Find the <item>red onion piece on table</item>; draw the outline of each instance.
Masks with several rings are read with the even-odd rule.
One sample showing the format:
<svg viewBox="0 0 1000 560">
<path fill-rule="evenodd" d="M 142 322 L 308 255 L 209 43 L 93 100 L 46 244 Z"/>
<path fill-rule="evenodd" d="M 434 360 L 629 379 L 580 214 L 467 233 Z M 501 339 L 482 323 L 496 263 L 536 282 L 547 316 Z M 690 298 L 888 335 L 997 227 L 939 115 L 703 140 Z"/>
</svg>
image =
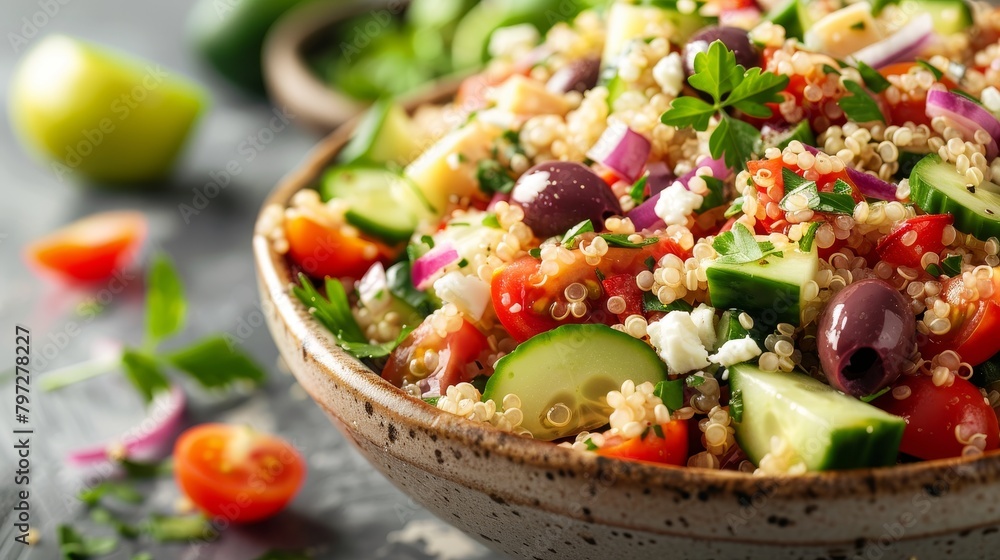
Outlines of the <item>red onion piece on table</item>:
<svg viewBox="0 0 1000 560">
<path fill-rule="evenodd" d="M 1000 138 L 1000 122 L 987 110 L 973 101 L 958 94 L 947 91 L 932 90 L 927 93 L 926 108 L 926 114 L 932 118 L 940 116 L 945 117 L 951 121 L 954 126 L 969 138 L 973 137 L 976 131 L 981 129 L 988 133 L 991 139 L 986 143 L 987 159 L 991 160 L 998 155 L 997 139 Z"/>
<path fill-rule="evenodd" d="M 414 286 L 418 289 L 422 290 L 426 289 L 431 285 L 433 276 L 445 267 L 460 260 L 459 253 L 449 244 L 442 244 L 435 247 L 422 256 L 415 259 L 412 265 L 411 276 Z"/>
<path fill-rule="evenodd" d="M 933 17 L 927 13 L 921 13 L 916 16 L 894 34 L 880 41 L 866 47 L 854 53 L 851 57 L 856 61 L 864 62 L 870 66 L 877 69 L 898 61 L 911 61 L 915 59 L 933 38 L 934 32 Z"/>
<path fill-rule="evenodd" d="M 634 182 L 643 172 L 651 150 L 651 144 L 646 138 L 620 123 L 614 123 L 606 129 L 597 142 L 588 152 L 587 156 L 605 166 L 627 182 Z"/>
<path fill-rule="evenodd" d="M 123 433 L 116 439 L 101 444 L 72 451 L 67 456 L 68 462 L 75 466 L 82 467 L 109 461 L 109 451 L 118 446 L 126 457 L 150 459 L 161 457 L 168 453 L 180 428 L 186 406 L 186 398 L 182 389 L 175 384 L 171 389 L 157 394 L 149 405 L 146 417 L 140 422 Z"/>
</svg>

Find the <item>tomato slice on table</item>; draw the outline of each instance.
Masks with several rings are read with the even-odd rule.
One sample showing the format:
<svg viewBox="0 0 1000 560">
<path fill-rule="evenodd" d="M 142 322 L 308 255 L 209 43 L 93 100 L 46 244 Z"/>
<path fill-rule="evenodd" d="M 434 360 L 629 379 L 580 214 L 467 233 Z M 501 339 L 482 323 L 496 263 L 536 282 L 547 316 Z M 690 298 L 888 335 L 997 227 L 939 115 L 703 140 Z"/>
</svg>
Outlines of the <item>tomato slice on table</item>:
<svg viewBox="0 0 1000 560">
<path fill-rule="evenodd" d="M 448 387 L 463 382 L 471 381 L 475 375 L 467 367 L 489 349 L 487 338 L 472 324 L 462 318 L 462 327 L 442 338 L 430 322 L 424 321 L 403 340 L 391 354 L 382 372 L 382 377 L 397 386 L 401 386 L 404 380 L 415 382 L 424 378 L 429 385 L 428 391 L 443 394 Z M 414 359 L 427 368 L 423 375 L 414 375 L 409 366 Z M 431 364 L 427 364 L 427 356 L 430 351 L 437 357 L 431 358 Z"/>
<path fill-rule="evenodd" d="M 946 350 L 953 350 L 959 354 L 962 360 L 974 366 L 981 364 L 1000 351 L 1000 272 L 1000 268 L 994 268 L 993 293 L 990 297 L 970 300 L 965 297 L 965 287 L 961 275 L 949 279 L 942 284 L 942 298 L 950 304 L 950 319 L 952 327 L 945 335 L 930 335 L 921 341 L 920 349 L 926 360 Z"/>
<path fill-rule="evenodd" d="M 558 275 L 549 278 L 539 286 L 541 261 L 531 256 L 525 256 L 502 267 L 495 272 L 491 284 L 491 296 L 499 321 L 512 337 L 520 342 L 564 324 L 579 323 L 598 323 L 615 324 L 619 318 L 606 312 L 607 293 L 602 287 L 600 273 L 606 280 L 618 275 L 628 275 L 633 284 L 638 273 L 648 269 L 648 259 L 656 260 L 669 253 L 686 258 L 685 252 L 673 241 L 665 238 L 641 248 L 610 247 L 596 267 L 589 265 L 579 248 L 572 251 L 575 259 L 572 264 L 562 265 Z M 565 291 L 571 284 L 581 284 L 586 287 L 586 296 L 582 303 L 587 307 L 583 315 L 577 316 L 566 309 L 553 310 L 553 303 L 561 302 L 562 306 L 568 307 Z M 612 285 L 622 284 L 622 279 L 616 279 Z"/>
<path fill-rule="evenodd" d="M 288 255 L 307 275 L 318 278 L 331 277 L 339 278 L 343 277 L 360 278 L 376 262 L 389 263 L 395 254 L 393 250 L 384 244 L 371 240 L 357 234 L 352 229 L 341 227 L 328 227 L 300 214 L 285 223 L 285 232 L 289 247 Z"/>
<path fill-rule="evenodd" d="M 684 420 L 673 420 L 667 423 L 650 428 L 643 437 L 623 441 L 617 443 L 613 440 L 608 441 L 606 445 L 597 451 L 599 455 L 631 460 L 653 462 L 680 466 L 686 464 L 688 452 L 688 423 Z"/>
<path fill-rule="evenodd" d="M 959 441 L 956 435 L 957 426 L 966 439 L 976 433 L 986 434 L 986 451 L 996 449 L 1000 444 L 1000 429 L 996 413 L 984 400 L 977 387 L 964 379 L 956 378 L 950 387 L 937 387 L 929 376 L 919 375 L 905 378 L 897 383 L 895 387 L 907 386 L 911 394 L 904 399 L 897 399 L 890 391 L 871 403 L 885 411 L 903 418 L 907 423 L 900 447 L 901 452 L 926 460 L 961 456 L 965 444 Z"/>
<path fill-rule="evenodd" d="M 65 280 L 73 282 L 96 282 L 110 278 L 117 271 L 127 266 L 147 235 L 147 224 L 145 216 L 141 212 L 127 211 L 112 211 L 89 216 L 70 224 L 35 241 L 26 248 L 25 254 L 30 263 Z"/>
<path fill-rule="evenodd" d="M 921 258 L 925 253 L 930 252 L 940 253 L 945 248 L 942 241 L 944 229 L 953 223 L 953 216 L 946 214 L 935 214 L 914 217 L 903 221 L 895 226 L 890 234 L 879 243 L 876 250 L 881 259 L 892 264 L 920 268 Z"/>
<path fill-rule="evenodd" d="M 192 428 L 181 434 L 174 448 L 175 478 L 180 488 L 201 511 L 214 516 L 222 516 L 232 522 L 243 523 L 267 518 L 282 510 L 295 495 L 302 483 L 306 472 L 305 461 L 292 445 L 278 437 L 254 431 L 250 427 L 224 424 L 203 424 Z"/>
</svg>

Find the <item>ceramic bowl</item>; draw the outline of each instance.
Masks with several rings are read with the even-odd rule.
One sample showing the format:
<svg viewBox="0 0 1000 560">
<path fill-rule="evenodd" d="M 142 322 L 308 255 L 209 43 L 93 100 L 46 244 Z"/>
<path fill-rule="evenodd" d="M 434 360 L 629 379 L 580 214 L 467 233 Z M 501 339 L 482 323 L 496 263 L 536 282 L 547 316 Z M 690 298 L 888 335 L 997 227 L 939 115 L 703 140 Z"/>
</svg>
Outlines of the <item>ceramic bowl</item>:
<svg viewBox="0 0 1000 560">
<path fill-rule="evenodd" d="M 258 235 L 253 242 L 260 291 L 270 330 L 281 353 L 296 378 L 337 427 L 388 479 L 432 512 L 495 549 L 519 558 L 542 559 L 810 559 L 954 559 L 998 558 L 1000 549 L 1000 455 L 919 463 L 881 469 L 812 474 L 779 478 L 634 463 L 586 454 L 507 434 L 444 412 L 408 396 L 331 343 L 323 328 L 309 316 L 305 307 L 289 295 L 290 269 L 283 257 L 274 252 L 266 239 Z M 265 203 L 285 205 L 295 192 L 312 184 L 350 136 L 351 125 L 345 125 L 319 144 L 302 167 L 287 177 Z"/>
</svg>

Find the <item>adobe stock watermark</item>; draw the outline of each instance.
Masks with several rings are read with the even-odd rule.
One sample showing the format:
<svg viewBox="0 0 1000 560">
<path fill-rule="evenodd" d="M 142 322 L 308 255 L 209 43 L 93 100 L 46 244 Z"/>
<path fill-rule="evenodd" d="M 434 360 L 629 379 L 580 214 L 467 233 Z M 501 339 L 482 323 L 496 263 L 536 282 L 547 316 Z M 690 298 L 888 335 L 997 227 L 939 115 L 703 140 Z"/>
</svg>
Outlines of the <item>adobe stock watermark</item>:
<svg viewBox="0 0 1000 560">
<path fill-rule="evenodd" d="M 132 114 L 149 96 L 153 92 L 160 87 L 171 74 L 158 65 L 147 64 L 145 68 L 145 73 L 138 84 L 127 92 L 123 93 L 113 100 L 109 106 L 107 114 L 96 123 L 94 128 L 80 130 L 80 140 L 75 144 L 66 146 L 62 162 L 54 161 L 50 165 L 57 178 L 61 181 L 65 181 L 65 176 L 73 173 L 75 169 L 117 130 L 120 123 L 126 121 Z"/>
<path fill-rule="evenodd" d="M 297 116 L 285 107 L 274 107 L 272 111 L 273 115 L 267 124 L 248 136 L 238 144 L 237 151 L 240 157 L 231 159 L 220 169 L 209 171 L 209 181 L 200 187 L 193 187 L 191 191 L 193 195 L 189 203 L 182 203 L 178 205 L 178 210 L 185 224 L 190 224 L 193 217 L 197 216 L 208 207 L 211 201 L 232 183 L 234 178 L 242 173 L 245 165 L 250 163 L 274 141 L 278 133 L 286 129 Z"/>
<path fill-rule="evenodd" d="M 38 36 L 42 29 L 48 25 L 52 19 L 59 15 L 63 7 L 69 4 L 72 0 L 37 0 L 38 9 L 28 16 L 22 17 L 16 30 L 8 32 L 7 37 L 12 49 L 15 54 L 19 53 L 24 47 L 28 46 L 31 40 Z"/>
</svg>

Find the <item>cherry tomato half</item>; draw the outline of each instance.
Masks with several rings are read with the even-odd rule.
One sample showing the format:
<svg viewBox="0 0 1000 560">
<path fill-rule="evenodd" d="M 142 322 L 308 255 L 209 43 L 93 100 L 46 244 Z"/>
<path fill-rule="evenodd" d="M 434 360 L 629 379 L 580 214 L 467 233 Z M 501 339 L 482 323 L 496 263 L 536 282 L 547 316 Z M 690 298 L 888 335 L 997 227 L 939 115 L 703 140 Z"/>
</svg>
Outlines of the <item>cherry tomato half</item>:
<svg viewBox="0 0 1000 560">
<path fill-rule="evenodd" d="M 987 298 L 967 299 L 964 283 L 961 275 L 951 278 L 943 283 L 941 292 L 942 298 L 950 304 L 950 319 L 952 327 L 946 335 L 930 335 L 921 342 L 920 349 L 923 355 L 929 358 L 947 350 L 953 350 L 959 354 L 962 360 L 974 366 L 981 364 L 1000 351 L 1000 336 L 996 336 L 1000 329 L 1000 269 L 994 269 L 993 286 L 993 294 Z"/>
<path fill-rule="evenodd" d="M 651 428 L 643 437 L 620 442 L 612 440 L 596 452 L 600 455 L 638 461 L 646 461 L 680 466 L 686 464 L 688 452 L 688 423 L 684 420 L 674 420 L 658 426 L 659 430 Z"/>
<path fill-rule="evenodd" d="M 878 245 L 876 249 L 880 259 L 892 264 L 920 268 L 921 258 L 927 252 L 939 253 L 945 248 L 942 241 L 944 229 L 953 223 L 953 216 L 946 214 L 935 214 L 914 217 L 899 223 L 893 229 Z"/>
<path fill-rule="evenodd" d="M 127 265 L 145 238 L 147 231 L 146 217 L 141 213 L 132 211 L 112 211 L 89 216 L 70 224 L 31 243 L 24 251 L 29 262 L 65 280 L 73 282 L 97 282 L 111 277 L 114 273 Z"/>
<path fill-rule="evenodd" d="M 305 461 L 292 445 L 278 437 L 257 432 L 246 426 L 219 424 L 203 424 L 185 431 L 176 442 L 174 451 L 175 477 L 180 488 L 198 508 L 210 515 L 223 517 L 235 523 L 251 522 L 272 516 L 284 508 L 297 492 L 303 481 L 306 471 Z"/>
<path fill-rule="evenodd" d="M 658 260 L 669 252 L 685 258 L 684 252 L 674 241 L 664 238 L 656 243 L 640 248 L 611 247 L 596 267 L 589 265 L 579 249 L 573 249 L 574 263 L 562 265 L 557 275 L 548 278 L 539 286 L 541 261 L 531 256 L 525 256 L 502 267 L 495 272 L 491 284 L 492 301 L 500 323 L 519 342 L 564 324 L 579 323 L 599 323 L 614 324 L 618 318 L 605 312 L 607 295 L 602 288 L 598 271 L 606 278 L 625 273 L 633 278 L 640 272 L 648 269 L 647 259 Z M 586 309 L 582 315 L 576 316 L 568 311 L 559 320 L 552 315 L 552 305 L 556 302 L 567 303 L 565 289 L 576 282 L 588 288 L 584 302 Z"/>
<path fill-rule="evenodd" d="M 316 278 L 331 277 L 339 278 L 343 277 L 360 278 L 375 262 L 382 261 L 388 265 L 394 255 L 393 250 L 383 244 L 365 238 L 346 228 L 324 226 L 307 217 L 300 215 L 287 221 L 285 225 L 285 232 L 289 245 L 288 255 L 307 274 Z"/>
<path fill-rule="evenodd" d="M 462 327 L 442 338 L 431 323 L 424 321 L 403 340 L 392 353 L 382 372 L 382 377 L 399 387 L 405 380 L 414 381 L 425 379 L 431 385 L 428 390 L 438 389 L 442 395 L 448 387 L 463 382 L 471 381 L 473 376 L 466 367 L 489 349 L 487 338 L 473 325 L 462 318 Z M 411 373 L 410 366 L 412 359 L 426 364 L 426 356 L 431 350 L 436 354 L 434 367 L 424 376 L 416 377 Z"/>
<path fill-rule="evenodd" d="M 910 395 L 904 399 L 897 399 L 890 391 L 871 403 L 885 411 L 903 418 L 907 423 L 900 447 L 901 452 L 926 460 L 961 456 L 965 444 L 959 441 L 956 435 L 957 426 L 966 439 L 976 433 L 986 434 L 986 451 L 996 449 L 1000 444 L 1000 430 L 996 414 L 973 384 L 961 378 L 956 378 L 950 387 L 937 387 L 929 376 L 921 375 L 904 378 L 894 386 L 910 388 Z"/>
</svg>

